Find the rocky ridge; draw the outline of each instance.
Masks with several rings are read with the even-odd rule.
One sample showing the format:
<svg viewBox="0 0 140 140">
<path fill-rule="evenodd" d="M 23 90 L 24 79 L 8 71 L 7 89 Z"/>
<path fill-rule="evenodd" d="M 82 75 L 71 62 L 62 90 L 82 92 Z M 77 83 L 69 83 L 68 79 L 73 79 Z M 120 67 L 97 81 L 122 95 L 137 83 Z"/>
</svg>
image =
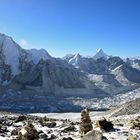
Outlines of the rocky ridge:
<svg viewBox="0 0 140 140">
<path fill-rule="evenodd" d="M 63 58 L 55 58 L 49 55 L 48 52 L 42 49 L 40 50 L 33 49 L 31 50 L 27 50 L 22 48 L 10 37 L 0 33 L 0 94 L 1 98 L 0 103 L 1 104 L 0 108 L 9 109 L 9 103 L 12 108 L 20 107 L 17 109 L 26 108 L 22 103 L 31 108 L 39 108 L 44 103 L 48 105 L 48 96 L 62 97 L 66 97 L 73 96 L 87 98 L 100 98 L 116 96 L 123 93 L 124 94 L 135 90 L 140 87 L 140 71 L 138 66 L 140 66 L 139 59 L 123 59 L 117 56 L 111 56 L 104 53 L 102 49 L 98 50 L 97 54 L 92 57 L 84 57 L 79 54 L 74 55 L 70 55 Z M 34 104 L 37 104 L 39 107 L 35 107 Z M 41 104 L 40 99 L 43 99 Z M 62 107 L 62 106 L 58 103 Z"/>
</svg>

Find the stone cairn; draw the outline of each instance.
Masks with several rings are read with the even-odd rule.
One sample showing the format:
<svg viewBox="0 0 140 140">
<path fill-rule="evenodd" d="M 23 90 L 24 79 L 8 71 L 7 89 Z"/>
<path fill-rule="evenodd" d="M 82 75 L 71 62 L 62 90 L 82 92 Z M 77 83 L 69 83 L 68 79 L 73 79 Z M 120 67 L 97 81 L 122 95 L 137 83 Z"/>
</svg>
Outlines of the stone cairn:
<svg viewBox="0 0 140 140">
<path fill-rule="evenodd" d="M 85 134 L 93 129 L 91 120 L 89 115 L 89 111 L 86 107 L 85 109 L 81 111 L 81 116 L 80 127 L 80 131 L 79 132 L 81 137 L 83 137 Z"/>
</svg>

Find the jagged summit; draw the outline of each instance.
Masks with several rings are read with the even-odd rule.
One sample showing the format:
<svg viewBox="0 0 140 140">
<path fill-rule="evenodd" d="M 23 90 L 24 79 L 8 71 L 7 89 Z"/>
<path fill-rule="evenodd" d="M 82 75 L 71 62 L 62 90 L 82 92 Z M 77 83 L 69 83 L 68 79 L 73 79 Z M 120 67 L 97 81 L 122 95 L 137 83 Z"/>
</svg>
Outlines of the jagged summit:
<svg viewBox="0 0 140 140">
<path fill-rule="evenodd" d="M 64 59 L 68 59 L 66 60 L 74 59 L 87 58 L 94 58 L 96 60 L 100 58 L 102 58 L 106 59 L 110 57 L 102 50 L 104 49 L 99 48 L 101 49 L 98 49 L 96 53 L 93 57 L 91 56 L 83 56 L 78 53 L 76 54 L 67 54 L 67 55 L 62 58 Z"/>
<path fill-rule="evenodd" d="M 102 52 L 104 51 L 100 48 L 96 51 L 98 52 Z"/>
<path fill-rule="evenodd" d="M 51 58 L 50 54 L 44 49 L 29 49 L 31 50 L 27 50 L 27 51 L 29 54 L 35 65 L 36 64 L 38 63 L 40 59 L 45 59 L 43 60 L 50 59 Z"/>
<path fill-rule="evenodd" d="M 78 53 L 74 54 L 69 54 L 65 55 L 62 59 L 67 59 L 74 58 L 78 58 L 83 57 Z"/>
<path fill-rule="evenodd" d="M 95 59 L 103 58 L 106 59 L 108 58 L 108 55 L 105 53 L 104 52 L 101 48 L 97 50 L 97 53 L 92 57 Z"/>
<path fill-rule="evenodd" d="M 82 56 L 78 53 L 76 54 L 72 57 L 69 59 L 69 63 L 76 66 L 76 65 L 80 63 L 81 61 Z"/>
<path fill-rule="evenodd" d="M 5 56 L 5 63 L 11 65 L 13 67 L 12 70 L 13 73 L 17 73 L 18 70 L 17 69 L 19 66 L 19 58 L 21 58 L 21 56 L 25 56 L 26 55 L 28 59 L 32 60 L 36 65 L 38 63 L 40 59 L 50 59 L 51 57 L 49 53 L 44 49 L 24 49 L 19 46 L 21 45 L 19 45 L 12 39 L 13 38 L 2 33 L 0 33 L 0 49 L 3 56 L 4 58 Z"/>
<path fill-rule="evenodd" d="M 76 59 L 83 57 L 78 53 L 74 55 L 74 58 L 78 58 Z"/>
</svg>

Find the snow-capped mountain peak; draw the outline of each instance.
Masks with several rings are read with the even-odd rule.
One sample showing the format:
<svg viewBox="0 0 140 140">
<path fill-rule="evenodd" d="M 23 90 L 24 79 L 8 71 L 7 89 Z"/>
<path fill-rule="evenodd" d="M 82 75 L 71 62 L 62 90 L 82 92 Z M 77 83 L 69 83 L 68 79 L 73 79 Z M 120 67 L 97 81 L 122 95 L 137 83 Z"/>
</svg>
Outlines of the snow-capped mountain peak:
<svg viewBox="0 0 140 140">
<path fill-rule="evenodd" d="M 76 66 L 78 64 L 82 57 L 78 52 L 77 54 L 75 54 L 70 60 L 69 58 L 69 63 Z"/>
<path fill-rule="evenodd" d="M 100 48 L 96 51 L 98 52 L 102 52 L 103 54 L 103 50 Z"/>
<path fill-rule="evenodd" d="M 13 77 L 18 74 L 22 71 L 24 71 L 32 65 L 32 63 L 37 64 L 41 59 L 46 60 L 51 58 L 51 57 L 46 50 L 42 49 L 39 50 L 35 49 L 27 50 L 23 49 L 10 37 L 4 34 L 0 33 L 0 84 L 8 84 Z"/>
<path fill-rule="evenodd" d="M 40 60 L 41 59 L 45 59 L 43 60 L 50 59 L 51 58 L 50 54 L 44 49 L 38 49 L 40 50 L 36 49 L 31 49 L 26 51 L 28 52 L 31 59 L 32 61 L 33 59 L 34 64 L 37 64 Z"/>
<path fill-rule="evenodd" d="M 81 55 L 78 53 L 74 55 L 74 58 L 78 59 L 81 58 Z"/>
<path fill-rule="evenodd" d="M 73 54 L 68 54 L 63 57 L 61 58 L 64 60 L 68 60 L 74 56 Z"/>
<path fill-rule="evenodd" d="M 95 59 L 103 58 L 106 59 L 108 58 L 108 55 L 104 53 L 105 52 L 101 49 L 98 49 L 97 52 L 93 57 Z"/>
</svg>

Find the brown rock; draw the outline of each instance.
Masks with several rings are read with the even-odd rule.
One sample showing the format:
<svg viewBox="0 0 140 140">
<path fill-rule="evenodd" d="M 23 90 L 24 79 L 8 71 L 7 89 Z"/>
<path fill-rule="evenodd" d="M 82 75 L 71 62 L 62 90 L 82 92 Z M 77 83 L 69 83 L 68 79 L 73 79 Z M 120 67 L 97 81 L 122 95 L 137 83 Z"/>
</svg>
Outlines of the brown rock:
<svg viewBox="0 0 140 140">
<path fill-rule="evenodd" d="M 130 136 L 126 139 L 129 140 L 137 140 L 137 138 L 133 136 Z"/>
</svg>

